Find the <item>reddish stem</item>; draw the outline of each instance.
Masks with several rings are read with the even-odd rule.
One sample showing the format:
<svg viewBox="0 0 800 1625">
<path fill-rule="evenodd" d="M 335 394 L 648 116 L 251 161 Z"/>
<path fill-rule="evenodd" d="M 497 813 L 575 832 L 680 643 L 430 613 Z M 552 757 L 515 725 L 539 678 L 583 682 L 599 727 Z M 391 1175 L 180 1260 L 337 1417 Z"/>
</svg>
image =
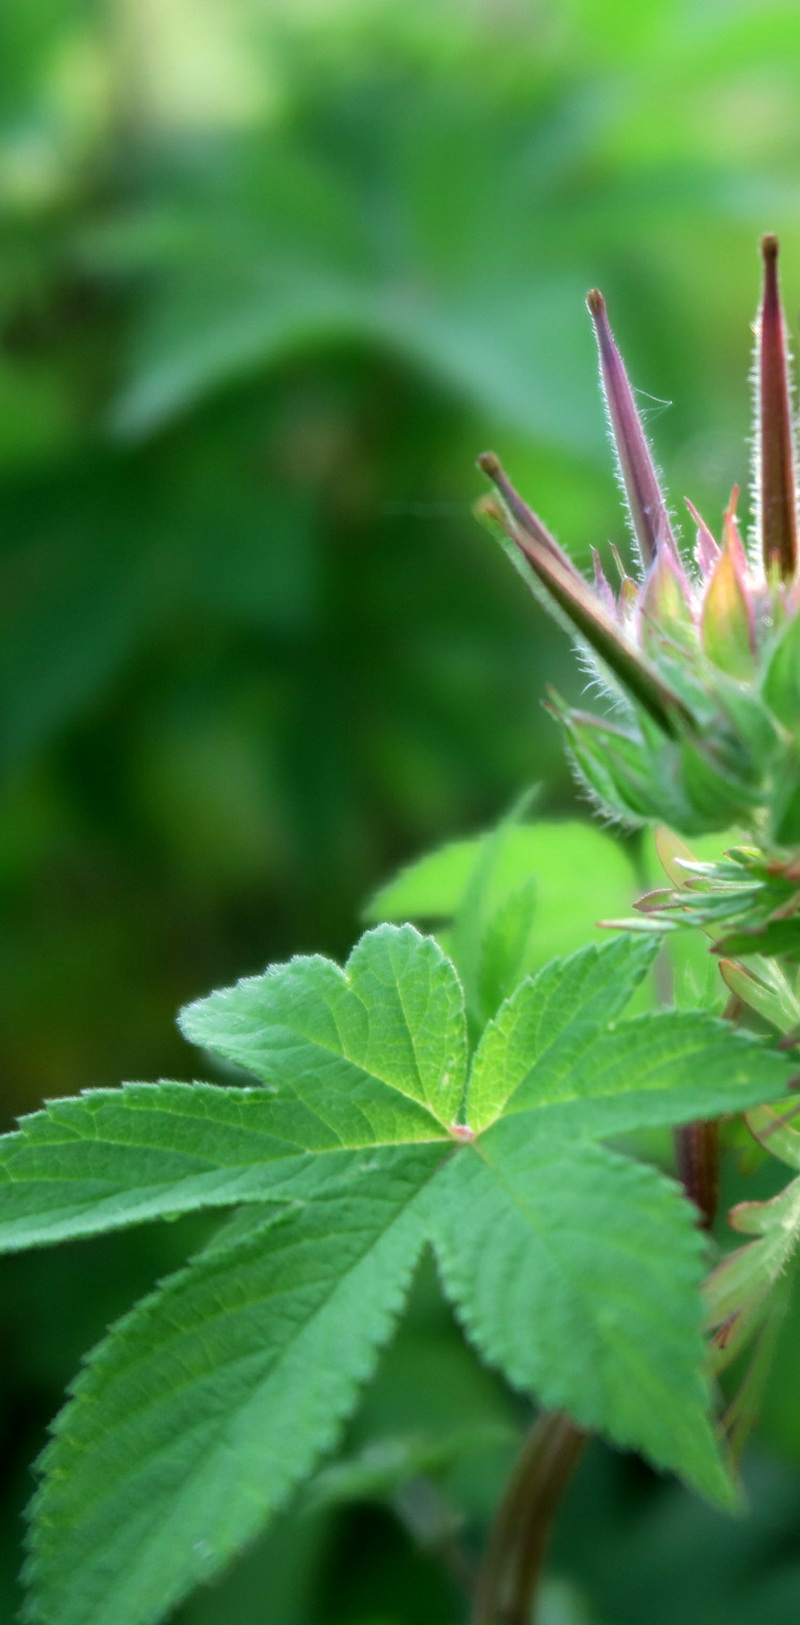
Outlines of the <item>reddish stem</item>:
<svg viewBox="0 0 800 1625">
<path fill-rule="evenodd" d="M 676 1171 L 687 1195 L 699 1211 L 701 1227 L 708 1231 L 712 1230 L 717 1210 L 719 1195 L 719 1136 L 716 1122 L 698 1121 L 678 1128 L 675 1133 L 676 1151 Z"/>
<path fill-rule="evenodd" d="M 612 432 L 635 533 L 643 563 L 647 567 L 653 562 L 661 548 L 666 548 L 676 557 L 676 546 L 667 511 L 631 386 L 608 320 L 604 298 L 596 288 L 587 295 L 587 303 L 594 326 L 598 346 L 602 385 L 607 404 Z"/>
<path fill-rule="evenodd" d="M 782 579 L 793 580 L 797 563 L 797 526 L 793 435 L 784 324 L 780 301 L 777 269 L 778 241 L 769 234 L 762 239 L 764 282 L 759 329 L 760 443 L 760 500 L 763 561 L 768 578 L 776 567 Z"/>
<path fill-rule="evenodd" d="M 532 1428 L 501 1500 L 478 1582 L 471 1625 L 534 1625 L 532 1612 L 558 1507 L 589 1436 L 561 1411 L 541 1415 Z"/>
<path fill-rule="evenodd" d="M 708 1231 L 712 1230 L 718 1207 L 720 1175 L 720 1149 L 718 1123 L 702 1120 L 678 1127 L 675 1131 L 676 1171 L 687 1195 L 698 1209 L 701 1227 Z M 724 1008 L 723 1018 L 732 1024 L 737 1022 L 743 1007 L 742 1000 L 733 993 Z"/>
</svg>

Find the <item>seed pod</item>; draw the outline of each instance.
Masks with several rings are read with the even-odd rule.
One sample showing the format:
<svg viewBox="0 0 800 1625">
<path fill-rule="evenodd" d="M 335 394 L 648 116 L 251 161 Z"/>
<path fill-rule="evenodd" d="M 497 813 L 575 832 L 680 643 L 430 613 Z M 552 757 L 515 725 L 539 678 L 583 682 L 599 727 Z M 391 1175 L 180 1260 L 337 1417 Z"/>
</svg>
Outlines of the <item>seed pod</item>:
<svg viewBox="0 0 800 1625">
<path fill-rule="evenodd" d="M 736 866 L 703 877 L 703 902 L 692 892 L 694 923 L 705 909 L 735 921 L 740 938 L 767 928 L 787 934 L 787 919 L 800 911 L 800 575 L 798 571 L 796 476 L 785 330 L 778 292 L 776 240 L 762 240 L 764 279 L 757 329 L 757 402 L 755 494 L 760 546 L 758 559 L 749 560 L 738 531 L 736 490 L 724 512 L 719 541 L 689 502 L 697 534 L 692 559 L 682 558 L 626 371 L 612 332 L 601 293 L 587 296 L 599 351 L 601 378 L 620 476 L 641 561 L 641 580 L 634 582 L 617 559 L 621 585 L 616 597 L 596 552 L 593 585 L 585 581 L 533 511 L 518 496 L 494 453 L 478 460 L 497 493 L 481 509 L 527 561 L 536 590 L 589 648 L 613 701 L 606 718 L 575 711 L 551 695 L 550 708 L 563 726 L 576 771 L 605 811 L 629 824 L 657 821 L 682 836 L 739 826 L 754 843 L 753 851 L 768 877 L 751 883 Z M 727 895 L 708 901 L 715 887 L 743 887 L 741 908 Z M 800 954 L 800 923 L 795 929 Z"/>
</svg>

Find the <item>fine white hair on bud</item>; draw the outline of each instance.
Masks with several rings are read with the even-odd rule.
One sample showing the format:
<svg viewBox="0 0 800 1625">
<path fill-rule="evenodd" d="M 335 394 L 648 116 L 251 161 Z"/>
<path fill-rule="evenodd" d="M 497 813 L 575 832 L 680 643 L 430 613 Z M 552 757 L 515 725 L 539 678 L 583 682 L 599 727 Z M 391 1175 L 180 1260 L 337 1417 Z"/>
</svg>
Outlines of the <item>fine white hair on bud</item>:
<svg viewBox="0 0 800 1625">
<path fill-rule="evenodd" d="M 725 509 L 718 536 L 688 501 L 696 533 L 693 563 L 682 558 L 630 384 L 610 326 L 603 296 L 593 289 L 587 301 L 596 336 L 604 396 L 625 495 L 644 568 L 641 582 L 631 580 L 614 549 L 619 579 L 609 577 L 595 550 L 592 584 L 579 572 L 533 510 L 522 501 L 493 452 L 478 461 L 495 491 L 479 505 L 481 513 L 528 569 L 528 577 L 547 606 L 578 635 L 579 657 L 594 691 L 605 693 L 605 716 L 575 711 L 551 694 L 548 705 L 564 729 L 571 759 L 588 795 L 608 816 L 628 824 L 659 823 L 686 837 L 739 825 L 769 866 L 769 896 L 785 871 L 797 892 L 797 916 L 800 923 L 800 587 L 796 474 L 785 326 L 779 298 L 776 239 L 768 235 L 762 242 L 764 276 L 757 332 L 757 488 L 759 527 L 758 559 L 747 557 L 738 528 L 736 488 Z"/>
<path fill-rule="evenodd" d="M 587 296 L 587 304 L 593 323 L 597 342 L 601 381 L 613 447 L 615 451 L 620 481 L 626 500 L 633 532 L 645 570 L 652 563 L 660 549 L 667 549 L 676 554 L 677 550 L 667 509 L 630 382 L 608 320 L 605 301 L 598 289 L 592 289 Z"/>
</svg>

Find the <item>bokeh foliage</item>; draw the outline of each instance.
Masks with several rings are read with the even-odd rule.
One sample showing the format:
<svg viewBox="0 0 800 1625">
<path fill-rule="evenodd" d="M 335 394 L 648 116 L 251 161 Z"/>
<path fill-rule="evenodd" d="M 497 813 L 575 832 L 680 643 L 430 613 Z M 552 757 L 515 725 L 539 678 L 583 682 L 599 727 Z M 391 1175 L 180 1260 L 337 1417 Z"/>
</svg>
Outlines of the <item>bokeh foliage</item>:
<svg viewBox="0 0 800 1625">
<path fill-rule="evenodd" d="M 566 647 L 471 520 L 474 454 L 491 442 L 577 557 L 624 535 L 604 439 L 583 290 L 602 285 L 636 383 L 656 394 L 649 423 L 673 492 L 687 491 L 715 521 L 733 480 L 746 476 L 748 326 L 755 305 L 758 232 L 780 232 L 791 326 L 800 286 L 800 15 L 791 3 L 562 0 L 15 0 L 0 11 L 0 848 L 3 1116 L 54 1095 L 127 1077 L 187 1076 L 193 1061 L 171 1023 L 177 1004 L 297 950 L 347 951 L 365 895 L 403 859 L 490 823 L 534 779 L 548 815 L 573 807 L 556 732 L 537 704 L 547 679 L 574 693 Z M 757 1512 L 745 1535 L 598 1453 L 578 1482 L 555 1561 L 569 1581 L 551 1594 L 552 1621 L 641 1619 L 727 1620 L 786 1620 L 800 1599 L 796 1416 L 789 1332 L 765 1426 L 779 1457 L 755 1457 Z M 394 1625 L 458 1617 L 457 1593 L 424 1543 L 448 1547 L 447 1514 L 411 1471 L 383 1496 L 392 1511 L 346 1512 L 347 1486 L 319 1491 L 312 1511 L 186 1611 L 193 1624 Z M 133 1296 L 197 1242 L 199 1229 L 174 1229 L 12 1264 L 3 1276 L 7 1453 L 29 1460 L 80 1351 Z M 452 1437 L 456 1425 L 487 1430 L 485 1451 L 445 1454 L 448 1493 L 478 1529 L 488 1515 L 519 1412 L 456 1342 L 427 1275 L 351 1439 L 353 1455 L 384 1437 Z M 0 1569 L 0 1615 L 12 1612 L 14 1552 Z M 18 1478 L 3 1523 L 16 1543 L 14 1508 L 27 1491 Z M 691 1590 L 703 1534 L 705 1591 Z M 667 1552 L 675 1606 L 663 1599 Z"/>
</svg>

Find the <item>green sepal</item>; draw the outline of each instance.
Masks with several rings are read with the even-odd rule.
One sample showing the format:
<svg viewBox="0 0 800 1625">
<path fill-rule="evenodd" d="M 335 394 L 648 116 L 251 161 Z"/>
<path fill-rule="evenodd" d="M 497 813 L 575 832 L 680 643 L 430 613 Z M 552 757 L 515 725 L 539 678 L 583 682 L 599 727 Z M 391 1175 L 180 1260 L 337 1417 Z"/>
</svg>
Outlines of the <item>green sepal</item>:
<svg viewBox="0 0 800 1625">
<path fill-rule="evenodd" d="M 763 680 L 762 691 L 764 699 L 779 721 L 794 732 L 800 727 L 800 616 L 795 615 L 787 623 L 773 647 Z"/>
<path fill-rule="evenodd" d="M 781 956 L 796 962 L 800 957 L 800 917 L 770 921 L 761 927 L 734 931 L 717 943 L 713 951 L 723 957 L 733 958 L 756 954 L 768 957 Z"/>
<path fill-rule="evenodd" d="M 697 639 L 688 594 L 688 585 L 683 572 L 669 548 L 660 548 L 649 572 L 639 600 L 639 633 L 642 646 L 658 666 L 660 656 L 666 646 L 676 643 L 689 650 Z"/>
<path fill-rule="evenodd" d="M 563 718 L 570 759 L 579 776 L 593 797 L 606 811 L 632 825 L 639 825 L 646 820 L 647 814 L 641 814 L 639 797 L 633 798 L 621 792 L 617 776 L 611 770 L 609 751 L 605 748 L 608 732 L 598 723 L 598 733 L 588 721 L 579 721 Z"/>
<path fill-rule="evenodd" d="M 777 845 L 791 847 L 800 844 L 800 751 L 797 740 L 792 740 L 781 763 L 781 769 L 775 781 L 770 802 L 770 815 L 771 835 Z"/>
<path fill-rule="evenodd" d="M 602 724 L 596 725 L 582 719 L 573 727 L 571 743 L 584 773 L 584 764 L 590 737 L 593 748 L 591 752 L 595 765 L 600 757 L 605 765 L 616 803 L 639 821 L 645 821 L 654 815 L 654 785 L 650 776 L 647 756 L 638 739 Z M 579 737 L 581 744 L 581 754 L 579 758 L 574 741 Z"/>
<path fill-rule="evenodd" d="M 686 799 L 692 809 L 694 824 L 692 829 L 686 828 L 685 833 L 708 833 L 728 829 L 731 825 L 745 821 L 757 803 L 757 795 L 751 786 L 728 772 L 714 760 L 711 750 L 700 741 L 687 737 L 682 742 L 680 748 L 681 773 Z"/>
<path fill-rule="evenodd" d="M 701 619 L 702 645 L 707 656 L 717 667 L 736 678 L 748 681 L 756 670 L 751 606 L 731 548 L 727 546 L 722 549 L 706 592 Z"/>
<path fill-rule="evenodd" d="M 723 1370 L 755 1334 L 770 1311 L 772 1295 L 796 1250 L 800 1236 L 800 1179 L 795 1179 L 775 1198 L 766 1201 L 740 1203 L 731 1211 L 730 1220 L 736 1230 L 760 1238 L 727 1255 L 709 1277 L 704 1288 L 709 1326 L 715 1330 L 712 1346 L 712 1362 L 716 1371 Z"/>
<path fill-rule="evenodd" d="M 800 1001 L 794 986 L 785 972 L 774 960 L 759 959 L 757 963 L 743 966 L 733 961 L 723 961 L 720 965 L 720 972 L 728 989 L 783 1034 L 800 1025 Z"/>
<path fill-rule="evenodd" d="M 721 714 L 722 727 L 718 722 L 713 723 L 715 744 L 721 757 L 736 775 L 761 785 L 772 762 L 777 759 L 783 744 L 782 732 L 760 694 L 753 688 L 719 676 L 714 681 L 714 696 Z"/>
<path fill-rule="evenodd" d="M 648 752 L 641 739 L 610 724 L 582 713 L 570 710 L 562 704 L 557 713 L 566 733 L 570 751 L 576 766 L 589 787 L 604 805 L 627 820 L 642 823 L 657 816 L 666 819 L 670 816 L 659 805 L 657 780 L 652 771 Z"/>
</svg>

